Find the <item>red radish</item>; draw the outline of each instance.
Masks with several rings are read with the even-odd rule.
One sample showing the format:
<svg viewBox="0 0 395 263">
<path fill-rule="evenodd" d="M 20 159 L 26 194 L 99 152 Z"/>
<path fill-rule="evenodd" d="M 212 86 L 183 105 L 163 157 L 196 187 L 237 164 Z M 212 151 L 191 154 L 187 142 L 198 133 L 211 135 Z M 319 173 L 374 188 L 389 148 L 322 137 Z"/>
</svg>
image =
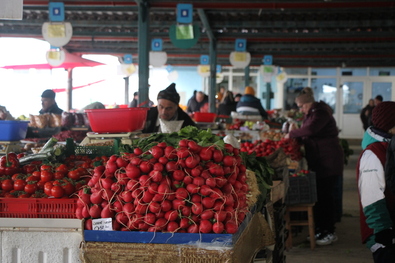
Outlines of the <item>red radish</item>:
<svg viewBox="0 0 395 263">
<path fill-rule="evenodd" d="M 212 223 L 208 220 L 201 220 L 200 223 L 199 228 L 199 232 L 204 233 L 208 233 L 212 232 Z"/>
<path fill-rule="evenodd" d="M 164 165 L 165 165 L 170 161 L 165 157 L 160 157 L 158 160 L 158 162 Z"/>
<path fill-rule="evenodd" d="M 150 193 L 155 195 L 157 193 L 158 185 L 157 183 L 151 183 L 148 187 L 148 189 L 147 189 Z"/>
<path fill-rule="evenodd" d="M 177 153 L 176 153 L 178 158 L 180 158 L 180 159 L 188 157 L 190 154 L 189 150 L 185 147 L 180 147 L 177 149 Z"/>
<path fill-rule="evenodd" d="M 151 226 L 145 222 L 141 222 L 138 224 L 138 228 L 136 228 L 142 231 L 147 231 Z"/>
<path fill-rule="evenodd" d="M 199 155 L 201 159 L 201 160 L 206 161 L 207 161 L 211 160 L 213 156 L 213 152 L 211 148 L 207 147 L 203 147 L 199 153 Z"/>
<path fill-rule="evenodd" d="M 221 150 L 217 149 L 215 149 L 213 153 L 213 159 L 215 163 L 219 163 L 222 162 L 223 158 L 223 154 Z"/>
<path fill-rule="evenodd" d="M 181 209 L 184 205 L 185 207 L 186 202 L 185 204 L 185 200 L 178 199 L 174 199 L 172 202 L 172 208 L 175 209 Z"/>
<path fill-rule="evenodd" d="M 158 162 L 159 163 L 155 163 L 153 167 L 153 170 L 161 172 L 164 170 L 164 165 L 162 163 Z"/>
<path fill-rule="evenodd" d="M 165 149 L 165 157 L 169 159 L 169 160 L 171 159 L 175 159 L 177 157 L 175 148 L 172 146 L 167 146 Z"/>
<path fill-rule="evenodd" d="M 116 161 L 117 167 L 120 168 L 126 167 L 128 164 L 128 162 L 122 157 L 118 157 Z"/>
<path fill-rule="evenodd" d="M 183 218 L 181 218 L 180 221 L 179 227 L 185 229 L 186 229 L 191 225 L 190 222 L 189 218 L 185 217 Z"/>
<path fill-rule="evenodd" d="M 156 219 L 156 218 L 155 214 L 151 213 L 147 213 L 144 217 L 144 222 L 150 225 L 153 225 L 155 223 Z"/>
<path fill-rule="evenodd" d="M 225 223 L 225 231 L 229 234 L 233 234 L 237 232 L 238 228 L 237 224 L 233 222 L 229 221 Z"/>
<path fill-rule="evenodd" d="M 90 195 L 86 193 L 81 193 L 83 194 L 79 194 L 78 197 L 79 197 L 77 201 L 77 206 L 82 206 L 89 205 L 91 204 Z"/>
<path fill-rule="evenodd" d="M 145 215 L 148 210 L 148 205 L 144 204 L 143 204 L 139 203 L 141 204 L 136 205 L 135 210 L 136 213 L 141 215 Z"/>
<path fill-rule="evenodd" d="M 190 225 L 187 230 L 187 233 L 198 233 L 199 231 L 199 226 L 195 224 L 191 225 Z"/>
<path fill-rule="evenodd" d="M 142 194 L 143 190 L 139 188 L 135 189 L 135 190 L 131 192 L 132 198 L 135 199 L 139 200 L 142 196 Z"/>
<path fill-rule="evenodd" d="M 191 175 L 194 177 L 200 176 L 202 173 L 203 167 L 199 165 L 195 166 L 191 171 Z"/>
<path fill-rule="evenodd" d="M 229 194 L 234 191 L 233 186 L 228 182 L 229 183 L 225 183 L 225 185 L 221 188 L 223 193 L 225 194 Z"/>
<path fill-rule="evenodd" d="M 223 222 L 226 218 L 227 212 L 222 210 L 220 211 L 215 212 L 214 217 L 214 219 L 218 222 Z"/>
<path fill-rule="evenodd" d="M 85 218 L 82 216 L 82 212 L 83 206 L 77 206 L 76 210 L 75 211 L 76 218 L 81 220 L 81 219 Z"/>
<path fill-rule="evenodd" d="M 132 157 L 130 160 L 130 164 L 137 166 L 139 166 L 142 161 L 139 157 Z"/>
<path fill-rule="evenodd" d="M 224 147 L 225 145 L 225 151 L 228 153 L 234 153 L 234 149 L 238 149 L 236 148 L 234 148 L 231 144 L 227 143 L 225 143 Z"/>
<path fill-rule="evenodd" d="M 154 226 L 158 229 L 157 230 L 161 231 L 161 230 L 165 229 L 168 222 L 165 218 L 158 218 L 155 222 Z"/>
<path fill-rule="evenodd" d="M 141 186 L 146 187 L 148 187 L 151 182 L 151 179 L 149 175 L 141 175 L 139 178 L 139 182 Z"/>
<path fill-rule="evenodd" d="M 171 208 L 172 210 L 172 203 L 168 200 L 163 200 L 163 202 L 161 204 L 161 208 L 163 212 L 166 212 L 170 210 Z"/>
<path fill-rule="evenodd" d="M 189 192 L 184 188 L 178 188 L 175 193 L 176 197 L 176 199 L 184 200 L 188 198 L 189 194 Z"/>
<path fill-rule="evenodd" d="M 116 163 L 114 162 L 109 161 L 106 163 L 105 170 L 105 176 L 108 177 L 113 177 L 115 172 L 118 168 Z"/>
<path fill-rule="evenodd" d="M 145 203 L 149 203 L 151 202 L 153 197 L 154 197 L 154 194 L 153 194 L 148 191 L 143 191 L 143 195 L 142 196 L 141 201 Z"/>
<path fill-rule="evenodd" d="M 125 190 L 132 191 L 133 191 L 139 187 L 140 187 L 140 185 L 139 181 L 130 179 L 127 183 L 125 187 Z"/>
<path fill-rule="evenodd" d="M 135 209 L 135 205 L 134 207 L 133 203 L 127 203 L 123 205 L 123 212 L 125 212 L 129 217 L 133 212 L 134 214 Z"/>
<path fill-rule="evenodd" d="M 115 182 L 119 185 L 126 185 L 129 180 L 129 179 L 126 174 L 127 173 L 124 173 L 119 171 L 115 173 L 115 177 L 117 182 Z"/>
<path fill-rule="evenodd" d="M 236 165 L 236 161 L 234 157 L 229 155 L 227 155 L 223 158 L 223 162 L 224 166 L 232 167 L 232 166 Z"/>
<path fill-rule="evenodd" d="M 187 144 L 187 146 L 190 150 L 192 152 L 196 153 L 200 151 L 202 147 L 199 145 L 194 141 L 190 140 Z"/>
<path fill-rule="evenodd" d="M 165 219 L 169 221 L 175 221 L 178 217 L 178 212 L 175 210 L 170 210 L 166 212 L 164 216 Z"/>
<path fill-rule="evenodd" d="M 114 192 L 110 189 L 102 189 L 101 194 L 102 192 L 102 198 L 107 201 L 113 200 L 112 199 L 114 196 Z"/>
<path fill-rule="evenodd" d="M 163 176 L 162 177 L 162 172 L 161 172 L 157 170 L 152 170 L 149 174 L 149 176 L 153 182 L 159 182 L 161 181 Z"/>
<path fill-rule="evenodd" d="M 212 190 L 213 189 L 209 186 L 204 184 L 204 186 L 203 184 L 200 188 L 200 194 L 204 196 L 207 196 L 211 194 Z"/>
<path fill-rule="evenodd" d="M 172 221 L 168 223 L 166 231 L 167 230 L 168 232 L 172 232 L 172 233 L 176 232 L 179 228 L 179 224 L 177 222 L 173 221 Z"/>
<path fill-rule="evenodd" d="M 181 181 L 183 180 L 185 176 L 185 172 L 182 170 L 178 169 L 174 171 L 172 175 L 172 177 L 175 179 L 173 180 Z"/>
<path fill-rule="evenodd" d="M 170 193 L 171 191 L 170 192 L 170 187 L 167 185 L 162 183 L 162 185 L 161 183 L 158 187 L 158 194 L 166 195 Z"/>
<path fill-rule="evenodd" d="M 199 191 L 200 187 L 196 186 L 198 185 L 193 184 L 189 184 L 186 186 L 186 190 L 191 194 L 197 194 Z"/>
<path fill-rule="evenodd" d="M 145 173 L 149 173 L 152 170 L 153 166 L 150 162 L 146 161 L 143 161 L 141 162 L 139 167 L 140 167 L 141 172 Z"/>
<path fill-rule="evenodd" d="M 161 205 L 157 202 L 153 202 L 149 203 L 149 207 L 148 205 L 149 211 L 151 211 L 153 213 L 158 213 L 161 209 Z"/>
<path fill-rule="evenodd" d="M 218 234 L 222 234 L 224 231 L 224 226 L 222 222 L 216 222 L 212 225 L 212 229 L 214 233 Z"/>
<path fill-rule="evenodd" d="M 152 156 L 157 159 L 158 159 L 164 155 L 164 152 L 162 148 L 158 146 L 153 146 L 150 151 L 151 151 Z"/>
<path fill-rule="evenodd" d="M 141 155 L 143 153 L 141 149 L 139 148 L 134 148 L 133 153 L 136 155 Z"/>
<path fill-rule="evenodd" d="M 106 189 L 111 189 L 111 187 L 114 181 L 110 178 L 106 177 L 107 178 L 101 178 L 100 181 L 102 187 Z"/>
<path fill-rule="evenodd" d="M 92 218 L 99 218 L 101 214 L 102 209 L 100 205 L 95 204 L 93 205 L 89 208 L 89 213 Z"/>
<path fill-rule="evenodd" d="M 212 194 L 211 192 L 210 197 L 216 200 L 217 199 L 223 199 L 224 195 L 222 191 L 218 188 L 213 188 L 212 190 Z"/>
<path fill-rule="evenodd" d="M 126 225 L 129 220 L 129 217 L 125 214 L 127 213 L 121 212 L 117 214 L 116 213 L 115 220 L 118 222 L 123 225 Z"/>
<path fill-rule="evenodd" d="M 200 203 L 193 203 L 191 209 L 192 213 L 196 215 L 200 215 L 203 211 L 203 205 Z"/>
<path fill-rule="evenodd" d="M 183 139 L 179 141 L 178 146 L 181 147 L 188 147 L 188 144 L 189 140 L 185 139 Z"/>
<path fill-rule="evenodd" d="M 191 168 L 191 169 L 195 167 L 199 164 L 200 160 L 200 158 L 201 157 L 194 155 L 187 157 L 185 161 L 185 163 L 186 167 Z"/>
<path fill-rule="evenodd" d="M 180 210 L 182 216 L 186 216 L 187 217 L 191 215 L 191 207 L 189 206 L 183 206 Z"/>
<path fill-rule="evenodd" d="M 192 204 L 195 203 L 201 203 L 202 199 L 202 196 L 198 194 L 193 194 L 191 198 L 191 202 Z"/>
<path fill-rule="evenodd" d="M 82 217 L 84 218 L 88 218 L 90 217 L 89 210 L 89 206 L 83 206 L 81 212 Z"/>
<path fill-rule="evenodd" d="M 135 165 L 134 165 L 131 163 L 129 163 L 126 167 L 126 169 L 125 169 L 127 177 L 131 179 L 135 179 L 139 177 L 141 173 L 140 169 Z"/>
<path fill-rule="evenodd" d="M 123 210 L 123 206 L 120 200 L 117 200 L 111 205 L 111 209 L 116 213 L 118 213 Z"/>
<path fill-rule="evenodd" d="M 100 216 L 102 218 L 113 218 L 114 216 L 114 212 L 110 209 L 110 205 L 109 204 L 105 206 L 102 210 Z"/>
<path fill-rule="evenodd" d="M 90 196 L 90 200 L 92 204 L 100 204 L 103 200 L 102 196 L 100 191 L 96 192 L 93 192 Z"/>
<path fill-rule="evenodd" d="M 217 187 L 221 188 L 222 187 L 227 183 L 227 179 L 225 177 L 221 176 L 217 177 L 216 176 Z"/>
<path fill-rule="evenodd" d="M 165 199 L 165 196 L 162 194 L 160 194 L 156 193 L 152 199 L 153 202 L 160 202 Z"/>
<path fill-rule="evenodd" d="M 209 177 L 211 178 L 207 178 L 205 181 L 205 184 L 210 187 L 212 188 L 216 187 L 217 183 L 216 184 L 216 179 L 213 177 Z"/>
<path fill-rule="evenodd" d="M 178 169 L 177 163 L 174 161 L 169 161 L 166 165 L 166 169 L 169 173 L 170 172 L 174 171 Z"/>
<path fill-rule="evenodd" d="M 212 219 L 214 215 L 214 211 L 212 210 L 208 210 L 210 209 L 206 210 L 205 210 L 201 213 L 200 218 L 204 220 L 208 220 Z"/>
<path fill-rule="evenodd" d="M 157 144 L 157 146 L 163 149 L 167 147 L 167 143 L 165 142 L 161 142 Z"/>
<path fill-rule="evenodd" d="M 92 230 L 92 219 L 87 219 L 86 221 L 85 219 L 84 228 L 86 230 Z"/>
<path fill-rule="evenodd" d="M 201 177 L 194 177 L 193 180 L 193 184 L 197 185 L 199 187 L 204 185 L 205 183 L 205 179 Z"/>
<path fill-rule="evenodd" d="M 202 200 L 202 204 L 204 208 L 209 209 L 213 208 L 214 207 L 215 199 L 210 197 L 204 197 Z"/>
<path fill-rule="evenodd" d="M 185 185 L 191 184 L 193 181 L 193 177 L 188 175 L 184 177 L 183 181 Z"/>
</svg>

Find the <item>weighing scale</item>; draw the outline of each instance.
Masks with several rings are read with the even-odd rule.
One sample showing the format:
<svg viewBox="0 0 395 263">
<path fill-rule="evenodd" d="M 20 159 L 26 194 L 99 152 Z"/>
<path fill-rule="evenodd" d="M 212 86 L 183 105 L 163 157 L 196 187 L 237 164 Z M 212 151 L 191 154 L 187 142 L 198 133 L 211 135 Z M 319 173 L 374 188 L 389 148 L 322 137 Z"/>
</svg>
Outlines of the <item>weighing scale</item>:
<svg viewBox="0 0 395 263">
<path fill-rule="evenodd" d="M 93 143 L 102 143 L 107 141 L 111 141 L 114 139 L 120 139 L 122 144 L 127 144 L 131 145 L 132 143 L 132 139 L 140 138 L 139 137 L 139 135 L 142 135 L 141 131 L 135 131 L 133 132 L 122 133 L 116 134 L 109 134 L 105 133 L 105 134 L 102 133 L 88 132 L 87 135 L 80 144 L 82 146 Z"/>
<path fill-rule="evenodd" d="M 0 154 L 6 154 L 10 152 L 20 152 L 22 147 L 21 146 L 21 142 L 19 141 L 0 141 Z"/>
</svg>

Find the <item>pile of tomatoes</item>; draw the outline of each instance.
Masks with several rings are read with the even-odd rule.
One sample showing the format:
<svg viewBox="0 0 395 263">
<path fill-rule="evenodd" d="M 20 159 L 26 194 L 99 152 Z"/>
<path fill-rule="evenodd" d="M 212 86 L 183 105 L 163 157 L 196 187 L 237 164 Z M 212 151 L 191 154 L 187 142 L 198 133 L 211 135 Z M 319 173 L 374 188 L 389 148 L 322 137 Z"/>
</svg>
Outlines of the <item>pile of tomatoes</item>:
<svg viewBox="0 0 395 263">
<path fill-rule="evenodd" d="M 3 174 L 0 178 L 0 189 L 1 187 L 0 197 L 15 198 L 46 198 L 50 197 L 57 198 L 75 198 L 74 193 L 79 190 L 88 183 L 91 177 L 91 173 L 95 165 L 101 165 L 107 161 L 109 157 L 99 157 L 92 159 L 86 156 L 73 156 L 67 157 L 64 163 L 58 163 L 54 164 L 48 163 L 43 163 L 40 161 L 33 161 L 29 164 L 16 166 L 13 174 Z"/>
<path fill-rule="evenodd" d="M 301 151 L 301 147 L 295 139 L 287 139 L 283 138 L 279 140 L 272 140 L 268 139 L 264 140 L 257 140 L 253 142 L 245 142 L 241 143 L 241 148 L 240 150 L 249 154 L 255 153 L 258 156 L 268 156 L 274 153 L 277 149 L 282 148 L 287 156 L 292 160 L 296 160 L 297 161 L 301 159 L 303 155 Z"/>
</svg>

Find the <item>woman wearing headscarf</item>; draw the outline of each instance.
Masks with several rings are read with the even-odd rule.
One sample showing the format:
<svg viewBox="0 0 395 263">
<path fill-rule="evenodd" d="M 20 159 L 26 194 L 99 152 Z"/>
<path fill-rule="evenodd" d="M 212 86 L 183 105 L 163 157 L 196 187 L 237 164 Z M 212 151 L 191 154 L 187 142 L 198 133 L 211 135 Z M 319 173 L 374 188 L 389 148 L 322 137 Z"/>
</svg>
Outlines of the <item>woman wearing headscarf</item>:
<svg viewBox="0 0 395 263">
<path fill-rule="evenodd" d="M 183 121 L 181 128 L 188 126 L 196 126 L 195 122 L 190 118 L 188 114 L 179 107 L 180 95 L 177 93 L 174 82 L 165 89 L 159 92 L 157 98 L 158 103 L 156 107 L 151 107 L 148 112 L 147 115 L 145 127 L 143 130 L 143 133 L 161 132 L 160 123 L 160 119 L 164 121 Z"/>
<path fill-rule="evenodd" d="M 220 115 L 225 115 L 230 116 L 232 111 L 236 111 L 236 107 L 237 103 L 234 99 L 233 94 L 231 91 L 226 91 L 224 96 L 222 100 L 218 106 L 217 114 Z"/>
<path fill-rule="evenodd" d="M 314 217 L 316 229 L 316 245 L 328 245 L 338 240 L 335 233 L 336 211 L 335 201 L 336 185 L 343 173 L 343 167 L 344 163 L 343 154 L 338 135 L 338 129 L 334 118 L 332 109 L 323 101 L 316 102 L 311 88 L 305 87 L 296 98 L 295 101 L 300 110 L 304 113 L 304 119 L 300 128 L 296 129 L 294 125 L 291 125 L 290 131 L 284 138 L 295 138 L 305 145 L 305 154 L 309 170 L 315 172 L 316 176 L 317 201 L 314 207 Z"/>
</svg>

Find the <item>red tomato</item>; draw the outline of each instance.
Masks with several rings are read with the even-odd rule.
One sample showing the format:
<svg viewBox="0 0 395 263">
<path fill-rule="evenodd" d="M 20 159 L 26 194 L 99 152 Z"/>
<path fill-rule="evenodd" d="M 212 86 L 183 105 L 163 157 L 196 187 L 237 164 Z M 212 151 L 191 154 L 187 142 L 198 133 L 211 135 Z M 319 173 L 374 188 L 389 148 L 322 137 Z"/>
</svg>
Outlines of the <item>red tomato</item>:
<svg viewBox="0 0 395 263">
<path fill-rule="evenodd" d="M 12 190 L 13 190 L 13 181 L 10 179 L 5 179 L 7 180 L 3 180 L 1 184 L 1 186 L 2 190 L 8 192 Z"/>
<path fill-rule="evenodd" d="M 42 165 L 40 168 L 40 171 L 52 171 L 52 166 L 50 165 L 44 165 L 46 164 Z"/>
<path fill-rule="evenodd" d="M 27 194 L 34 194 L 38 189 L 37 184 L 35 183 L 29 183 L 25 185 L 24 190 Z"/>
<path fill-rule="evenodd" d="M 69 183 L 65 183 L 67 184 L 63 184 L 62 187 L 64 191 L 64 195 L 69 196 L 75 192 L 75 188 L 73 184 Z"/>
<path fill-rule="evenodd" d="M 61 172 L 65 174 L 69 171 L 69 167 L 68 169 L 67 165 L 63 164 L 61 164 L 55 168 L 56 173 L 57 172 Z"/>
<path fill-rule="evenodd" d="M 44 193 L 49 196 L 51 195 L 51 190 L 53 186 L 53 182 L 51 181 L 47 182 L 45 182 L 44 187 Z"/>
<path fill-rule="evenodd" d="M 56 185 L 51 188 L 51 196 L 55 196 L 53 197 L 58 198 L 63 197 L 63 196 L 65 192 L 63 188 L 61 187 L 63 186 Z"/>
<path fill-rule="evenodd" d="M 73 169 L 75 170 L 70 170 L 67 175 L 68 177 L 69 178 L 75 181 L 79 180 L 81 176 L 80 171 L 79 173 L 78 169 Z"/>
<path fill-rule="evenodd" d="M 14 181 L 14 190 L 20 191 L 24 191 L 24 188 L 26 184 L 27 184 L 25 180 L 21 179 L 18 179 Z"/>
<path fill-rule="evenodd" d="M 42 170 L 40 174 L 41 174 L 40 177 L 41 181 L 47 182 L 53 180 L 54 175 L 53 174 L 51 171 L 47 170 Z"/>
</svg>

